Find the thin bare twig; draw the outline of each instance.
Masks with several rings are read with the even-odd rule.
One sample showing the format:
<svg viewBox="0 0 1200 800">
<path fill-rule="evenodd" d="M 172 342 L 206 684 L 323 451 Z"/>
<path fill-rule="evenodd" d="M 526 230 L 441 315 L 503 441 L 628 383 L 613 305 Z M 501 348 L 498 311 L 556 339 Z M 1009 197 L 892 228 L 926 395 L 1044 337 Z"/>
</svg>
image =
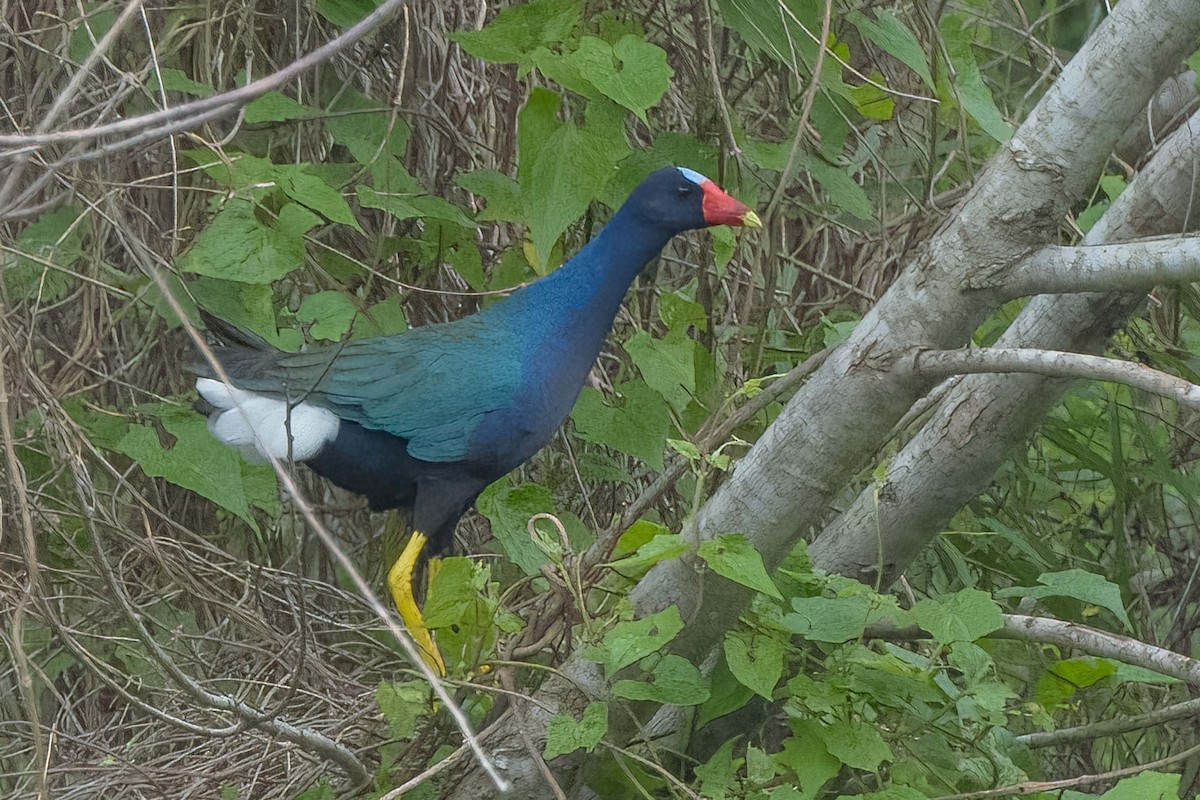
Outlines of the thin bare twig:
<svg viewBox="0 0 1200 800">
<path fill-rule="evenodd" d="M 0 157 L 10 157 L 52 144 L 67 143 L 156 128 L 166 130 L 181 120 L 198 117 L 218 110 L 222 113 L 231 113 L 258 97 L 285 84 L 300 74 L 345 50 L 366 35 L 385 19 L 405 4 L 406 0 L 386 0 L 377 8 L 359 22 L 311 53 L 266 76 L 241 87 L 167 109 L 99 126 L 27 135 L 0 135 Z"/>
</svg>

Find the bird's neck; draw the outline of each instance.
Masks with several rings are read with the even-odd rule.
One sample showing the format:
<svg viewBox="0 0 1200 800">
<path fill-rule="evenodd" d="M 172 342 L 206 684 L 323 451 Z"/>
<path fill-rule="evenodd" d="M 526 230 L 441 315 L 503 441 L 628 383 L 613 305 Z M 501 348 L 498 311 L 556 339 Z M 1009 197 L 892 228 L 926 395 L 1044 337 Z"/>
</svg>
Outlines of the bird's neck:
<svg viewBox="0 0 1200 800">
<path fill-rule="evenodd" d="M 606 335 L 629 287 L 644 267 L 659 254 L 672 237 L 671 233 L 659 227 L 646 224 L 635 215 L 623 209 L 616 213 L 607 226 L 580 250 L 577 255 L 544 281 L 547 290 L 553 293 L 569 316 L 569 324 L 573 329 L 595 326 L 601 338 Z"/>
</svg>

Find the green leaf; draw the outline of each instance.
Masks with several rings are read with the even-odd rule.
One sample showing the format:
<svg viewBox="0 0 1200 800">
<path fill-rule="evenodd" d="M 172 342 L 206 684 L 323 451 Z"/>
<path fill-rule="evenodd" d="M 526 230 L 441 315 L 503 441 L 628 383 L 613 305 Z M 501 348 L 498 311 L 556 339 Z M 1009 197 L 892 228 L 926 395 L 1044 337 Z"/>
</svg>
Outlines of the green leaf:
<svg viewBox="0 0 1200 800">
<path fill-rule="evenodd" d="M 522 212 L 519 187 L 516 181 L 504 174 L 492 169 L 478 169 L 467 173 L 461 173 L 456 176 L 456 183 L 464 189 L 484 199 L 487 203 L 486 208 L 477 214 L 477 219 L 484 221 L 502 221 L 509 222 L 520 221 Z"/>
<path fill-rule="evenodd" d="M 773 598 L 782 600 L 782 596 L 766 571 L 761 556 L 743 535 L 734 533 L 718 535 L 702 543 L 699 548 L 698 554 L 714 572 L 721 576 Z"/>
<path fill-rule="evenodd" d="M 744 685 L 755 693 L 770 701 L 782 674 L 785 646 L 770 636 L 733 631 L 726 634 L 724 642 L 725 659 L 731 673 Z"/>
<path fill-rule="evenodd" d="M 480 291 L 486 288 L 486 277 L 484 273 L 482 259 L 473 230 L 465 230 L 455 225 L 448 224 L 440 220 L 428 219 L 422 239 L 432 245 L 431 250 L 439 256 L 442 263 L 451 266 L 468 284 L 474 290 Z"/>
<path fill-rule="evenodd" d="M 480 31 L 462 31 L 450 34 L 450 38 L 473 56 L 496 63 L 516 63 L 528 66 L 527 56 L 539 46 L 552 46 L 563 42 L 582 20 L 583 0 L 536 0 L 502 10 L 490 24 Z"/>
<path fill-rule="evenodd" d="M 84 238 L 90 230 L 90 219 L 73 206 L 68 205 L 54 211 L 43 213 L 17 236 L 14 249 L 30 257 L 25 257 L 7 252 L 0 252 L 0 267 L 9 297 L 14 300 L 40 298 L 45 301 L 54 301 L 64 297 L 73 280 L 71 271 L 84 255 L 82 247 Z M 57 268 L 47 267 L 46 263 L 54 264 Z"/>
<path fill-rule="evenodd" d="M 268 190 L 256 185 L 274 183 L 277 166 L 267 159 L 236 151 L 226 152 L 224 159 L 213 152 L 205 150 L 184 150 L 179 153 L 192 161 L 216 182 L 245 196 L 262 196 Z"/>
<path fill-rule="evenodd" d="M 643 572 L 660 561 L 677 558 L 690 550 L 690 543 L 680 534 L 661 534 L 655 536 L 643 545 L 633 554 L 611 563 L 610 568 L 624 575 Z"/>
<path fill-rule="evenodd" d="M 386 299 L 370 306 L 359 319 L 354 322 L 352 338 L 363 338 L 393 335 L 407 331 L 409 328 L 400 297 L 394 294 Z"/>
<path fill-rule="evenodd" d="M 847 93 L 853 102 L 857 110 L 865 117 L 878 120 L 891 120 L 894 112 L 894 103 L 892 95 L 876 84 L 883 84 L 883 75 L 874 72 L 871 77 L 875 82 L 852 86 L 847 89 Z"/>
<path fill-rule="evenodd" d="M 790 723 L 794 735 L 785 740 L 782 751 L 776 755 L 777 761 L 794 772 L 806 797 L 817 797 L 820 790 L 828 781 L 838 774 L 842 766 L 842 761 L 830 754 L 825 742 L 824 726 L 812 719 L 792 719 Z"/>
<path fill-rule="evenodd" d="M 477 509 L 492 522 L 492 535 L 499 541 L 507 556 L 527 574 L 537 575 L 542 564 L 549 563 L 546 555 L 531 538 L 528 532 L 528 520 L 538 513 L 553 513 L 564 524 L 573 547 L 583 550 L 590 542 L 590 536 L 581 521 L 575 515 L 558 511 L 548 489 L 534 483 L 511 488 L 502 480 L 493 484 L 481 494 L 476 504 Z"/>
<path fill-rule="evenodd" d="M 742 708 L 755 693 L 737 679 L 729 668 L 725 658 L 718 661 L 710 679 L 711 697 L 701 707 L 695 724 L 697 729 L 702 728 L 710 721 Z"/>
<path fill-rule="evenodd" d="M 857 326 L 859 319 L 854 319 L 834 321 L 824 316 L 821 321 L 823 332 L 823 346 L 828 347 L 833 347 L 847 341 Z"/>
<path fill-rule="evenodd" d="M 398 682 L 381 681 L 377 687 L 376 700 L 384 719 L 388 724 L 392 738 L 404 740 L 410 739 L 416 734 L 418 719 L 432 710 L 429 685 L 422 681 Z"/>
<path fill-rule="evenodd" d="M 244 113 L 244 121 L 248 124 L 253 124 L 265 122 L 279 122 L 297 119 L 306 119 L 314 117 L 320 114 L 320 110 L 298 102 L 277 91 L 272 90 L 260 96 L 245 106 Z"/>
<path fill-rule="evenodd" d="M 827 94 L 820 94 L 815 98 L 810 116 L 811 123 L 820 136 L 819 147 L 822 154 L 831 161 L 841 158 L 851 129 L 848 114 L 837 96 L 831 93 Z M 833 62 L 830 58 L 827 63 Z"/>
<path fill-rule="evenodd" d="M 331 221 L 347 225 L 360 232 L 363 232 L 343 195 L 319 177 L 306 171 L 311 165 L 305 164 L 277 166 L 275 172 L 277 184 L 288 197 L 321 214 Z"/>
<path fill-rule="evenodd" d="M 567 714 L 558 714 L 551 719 L 547 727 L 547 737 L 544 758 L 550 760 L 582 748 L 590 754 L 608 731 L 608 705 L 603 702 L 590 702 L 579 721 Z"/>
<path fill-rule="evenodd" d="M 672 640 L 682 630 L 683 624 L 677 606 L 671 606 L 661 611 L 638 620 L 620 622 L 607 632 L 601 643 L 587 647 L 584 653 L 585 658 L 605 666 L 607 674 L 611 675 L 651 654 L 656 652 Z"/>
<path fill-rule="evenodd" d="M 874 210 L 870 201 L 862 187 L 857 183 L 845 169 L 827 163 L 819 158 L 803 158 L 803 162 L 805 167 L 826 192 L 831 202 L 860 220 L 868 220 L 873 218 Z"/>
<path fill-rule="evenodd" d="M 1039 599 L 1052 596 L 1073 598 L 1086 604 L 1099 606 L 1112 612 L 1128 631 L 1133 629 L 1126 612 L 1119 587 L 1102 576 L 1079 569 L 1069 570 L 1039 575 L 1038 582 L 1044 585 L 1033 587 L 1010 587 L 996 592 L 996 597 L 1020 597 L 1027 596 Z"/>
<path fill-rule="evenodd" d="M 722 226 L 708 229 L 712 241 L 714 264 L 719 275 L 723 275 L 736 249 L 737 236 L 730 227 Z"/>
<path fill-rule="evenodd" d="M 70 26 L 71 34 L 69 52 L 72 63 L 81 64 L 93 51 L 96 45 L 111 29 L 116 20 L 117 12 L 112 8 L 101 8 L 99 4 L 88 3 L 81 6 L 86 12 L 75 18 L 76 25 Z M 68 8 L 76 8 L 80 6 L 72 6 Z"/>
<path fill-rule="evenodd" d="M 709 143 L 702 142 L 692 135 L 676 132 L 664 132 L 656 136 L 651 148 L 634 150 L 618 163 L 614 174 L 599 199 L 611 208 L 617 208 L 647 175 L 663 166 L 685 166 L 708 176 L 716 175 L 718 167 L 718 153 Z M 710 232 L 729 230 L 723 227 L 711 228 Z"/>
<path fill-rule="evenodd" d="M 153 424 L 132 424 L 115 449 L 135 460 L 147 476 L 159 477 L 204 496 L 245 520 L 253 529 L 258 530 L 250 509 L 255 506 L 269 513 L 278 514 L 278 498 L 274 470 L 268 466 L 244 464 L 237 452 L 218 441 L 209 433 L 206 420 L 190 409 L 166 404 L 150 404 L 137 408 L 138 413 Z"/>
<path fill-rule="evenodd" d="M 682 455 L 690 461 L 697 461 L 701 459 L 701 453 L 696 445 L 688 441 L 668 438 L 667 445 L 678 453 Z"/>
<path fill-rule="evenodd" d="M 316 0 L 315 7 L 318 13 L 333 25 L 340 27 L 349 27 L 358 23 L 375 9 L 379 3 L 374 0 Z"/>
<path fill-rule="evenodd" d="M 405 120 L 388 108 L 351 89 L 346 89 L 343 80 L 330 83 L 326 90 L 333 99 L 325 119 L 325 126 L 335 143 L 344 146 L 358 163 L 364 165 L 372 164 L 396 171 L 399 176 L 412 180 L 404 168 L 395 158 L 402 158 L 406 151 L 411 130 Z M 390 189 L 376 181 L 376 188 L 384 191 Z"/>
<path fill-rule="evenodd" d="M 536 67 L 545 78 L 563 88 L 594 100 L 605 97 L 594 85 L 585 71 L 580 68 L 582 62 L 578 62 L 571 57 L 572 54 L 553 51 L 545 47 L 538 47 L 531 52 L 526 60 L 528 65 Z"/>
<path fill-rule="evenodd" d="M 972 47 L 974 24 L 958 15 L 949 14 L 942 17 L 939 25 L 948 57 L 954 69 L 956 96 L 962 107 L 979 125 L 982 130 L 996 141 L 1002 143 L 1011 138 L 1012 130 L 999 111 L 990 91 L 983 81 Z"/>
<path fill-rule="evenodd" d="M 660 396 L 640 381 L 630 381 L 616 387 L 619 394 L 614 400 L 618 405 L 607 405 L 598 390 L 587 387 L 582 391 L 571 413 L 576 435 L 581 439 L 604 445 L 642 460 L 655 470 L 662 470 L 664 463 L 664 447 L 671 425 L 667 407 Z"/>
<path fill-rule="evenodd" d="M 1107 211 L 1111 204 L 1109 200 L 1100 200 L 1100 201 L 1088 207 L 1077 216 L 1076 222 L 1079 228 L 1085 233 L 1089 232 L 1096 223 Z"/>
<path fill-rule="evenodd" d="M 641 37 L 633 35 L 625 35 L 614 46 L 597 37 L 583 36 L 576 50 L 561 57 L 543 49 L 538 51 L 537 66 L 550 77 L 555 80 L 556 66 L 564 66 L 568 71 L 565 85 L 569 88 L 579 91 L 579 77 L 583 79 L 599 93 L 632 112 L 645 122 L 646 110 L 656 105 L 669 88 L 674 72 L 668 65 L 665 51 Z"/>
<path fill-rule="evenodd" d="M 382 209 L 401 220 L 412 218 L 428 218 L 452 223 L 467 229 L 474 230 L 477 226 L 462 211 L 442 198 L 426 195 L 386 194 L 364 185 L 359 185 L 356 190 L 360 202 L 364 207 Z"/>
<path fill-rule="evenodd" d="M 1147 771 L 1119 781 L 1116 786 L 1101 795 L 1100 800 L 1174 800 L 1178 799 L 1181 779 L 1181 775 Z"/>
<path fill-rule="evenodd" d="M 659 535 L 666 535 L 670 533 L 670 529 L 660 523 L 644 518 L 639 518 L 620 536 L 613 552 L 613 558 L 623 558 L 638 550 Z"/>
<path fill-rule="evenodd" d="M 1078 689 L 1089 687 L 1099 681 L 1116 674 L 1117 670 L 1116 662 L 1106 659 L 1088 657 L 1063 660 L 1050 665 L 1044 675 L 1038 680 L 1035 693 L 1035 700 L 1044 707 L 1051 709 L 1056 708 L 1074 695 Z"/>
<path fill-rule="evenodd" d="M 775 142 L 747 139 L 742 142 L 744 155 L 761 168 L 779 172 L 785 169 L 790 156 L 791 144 L 784 142 Z M 798 165 L 803 166 L 807 162 L 798 162 Z M 797 159 L 803 155 L 798 153 Z"/>
<path fill-rule="evenodd" d="M 612 689 L 614 696 L 637 701 L 649 701 L 680 706 L 697 705 L 709 700 L 710 692 L 699 670 L 690 662 L 679 656 L 668 653 L 657 663 L 651 673 L 649 682 L 630 680 L 618 680 Z"/>
<path fill-rule="evenodd" d="M 883 761 L 893 759 L 893 753 L 876 726 L 868 722 L 855 720 L 839 722 L 824 729 L 822 738 L 829 753 L 851 768 L 871 771 L 875 771 Z"/>
<path fill-rule="evenodd" d="M 673 333 L 662 339 L 655 339 L 647 331 L 639 331 L 625 343 L 625 348 L 640 372 L 645 383 L 661 395 L 677 413 L 686 408 L 695 396 L 696 382 L 694 363 L 696 343 L 681 332 Z"/>
<path fill-rule="evenodd" d="M 343 292 L 333 291 L 326 291 L 306 296 L 295 314 L 299 321 L 310 324 L 309 332 L 314 339 L 337 341 L 342 339 L 348 331 L 358 312 L 353 302 Z"/>
<path fill-rule="evenodd" d="M 939 644 L 949 644 L 955 642 L 972 642 L 1002 627 L 1003 622 L 1000 608 L 988 593 L 975 589 L 964 589 L 950 595 L 918 601 L 912 610 L 916 623 L 931 634 Z"/>
<path fill-rule="evenodd" d="M 326 777 L 322 777 L 316 784 L 311 786 L 296 796 L 294 800 L 335 800 L 337 795 Z"/>
<path fill-rule="evenodd" d="M 129 427 L 129 420 L 127 414 L 114 412 L 107 413 L 84 405 L 81 397 L 77 395 L 64 400 L 64 407 L 70 417 L 86 431 L 88 439 L 97 446 L 109 450 L 115 450 L 117 445 L 126 434 Z"/>
<path fill-rule="evenodd" d="M 147 88 L 155 93 L 162 89 L 168 91 L 175 91 L 199 97 L 208 97 L 215 94 L 215 90 L 209 85 L 193 80 L 182 70 L 174 68 L 162 68 L 147 79 Z"/>
<path fill-rule="evenodd" d="M 820 597 L 792 598 L 792 606 L 795 612 L 785 615 L 781 622 L 786 629 L 811 641 L 839 643 L 861 638 L 868 622 L 872 606 L 871 598 L 865 595 L 854 595 L 846 597 L 830 598 Z"/>
<path fill-rule="evenodd" d="M 609 118 L 604 116 L 599 103 L 589 106 L 589 123 L 579 128 L 573 122 L 559 123 L 556 117 L 560 100 L 557 94 L 545 89 L 535 89 L 520 114 L 518 137 L 520 160 L 518 177 L 521 190 L 522 207 L 536 256 L 535 266 L 540 274 L 545 274 L 553 246 L 563 232 L 585 212 L 592 200 L 598 197 L 611 177 L 613 167 L 628 151 L 628 145 L 623 140 L 614 140 Z M 599 114 L 593 123 L 592 113 Z"/>
<path fill-rule="evenodd" d="M 424 619 L 427 626 L 432 629 L 443 628 L 458 624 L 466 619 L 469 611 L 473 610 L 476 602 L 476 591 L 474 587 L 474 566 L 471 560 L 463 557 L 442 558 L 441 565 L 430 582 L 426 603 L 423 608 Z"/>
<path fill-rule="evenodd" d="M 618 455 L 611 455 L 603 450 L 590 448 L 581 453 L 577 453 L 577 458 L 580 475 L 586 483 L 608 483 L 633 485 L 634 479 L 624 458 Z"/>
<path fill-rule="evenodd" d="M 725 25 L 737 31 L 747 43 L 787 65 L 806 71 L 802 74 L 811 74 L 811 68 L 815 62 L 816 44 L 812 39 L 812 32 L 821 30 L 822 6 L 811 0 L 779 0 L 769 3 L 752 0 L 717 0 L 721 19 Z"/>
<path fill-rule="evenodd" d="M 928 800 L 929 795 L 911 787 L 894 784 L 882 790 L 854 796 L 853 800 Z M 994 768 L 994 763 L 987 761 L 986 766 Z M 970 760 L 964 759 L 962 763 L 964 767 Z M 988 772 L 982 777 L 991 777 L 992 773 Z M 1055 800 L 1061 800 L 1061 798 L 1055 798 Z"/>
<path fill-rule="evenodd" d="M 726 793 L 735 787 L 737 773 L 744 759 L 733 757 L 733 749 L 740 737 L 734 737 L 725 742 L 710 758 L 705 764 L 696 766 L 695 773 L 700 782 L 703 797 L 721 800 L 726 797 Z"/>
<path fill-rule="evenodd" d="M 381 195 L 419 195 L 425 190 L 397 158 L 390 156 L 385 156 L 374 162 L 370 167 L 370 173 L 373 186 Z"/>
<path fill-rule="evenodd" d="M 200 234 L 182 260 L 182 270 L 206 276 L 247 283 L 268 283 L 283 277 L 302 264 L 305 256 L 304 233 L 321 222 L 319 218 L 298 204 L 289 202 L 281 209 L 277 219 L 260 220 L 250 202 L 235 198 L 227 202 L 224 208 Z"/>
<path fill-rule="evenodd" d="M 1102 199 L 1090 206 L 1078 215 L 1077 224 L 1085 233 L 1089 231 L 1123 191 L 1126 187 L 1126 182 L 1123 176 L 1115 175 L 1105 175 L 1100 178 L 1100 187 L 1104 193 L 1106 199 Z"/>
<path fill-rule="evenodd" d="M 188 290 L 199 305 L 218 317 L 258 334 L 273 344 L 280 345 L 280 334 L 277 324 L 271 287 L 266 284 L 250 284 L 205 277 L 201 278 L 188 284 Z"/>
<path fill-rule="evenodd" d="M 1114 683 L 1134 682 L 1155 685 L 1174 685 L 1181 683 L 1179 679 L 1139 666 L 1121 663 L 1116 663 L 1116 671 L 1114 675 Z"/>
<path fill-rule="evenodd" d="M 664 292 L 659 299 L 658 309 L 659 317 L 669 330 L 687 332 L 689 328 L 694 328 L 699 331 L 707 330 L 707 313 L 703 306 L 678 292 Z"/>
<path fill-rule="evenodd" d="M 440 197 L 429 195 L 419 195 L 408 198 L 408 202 L 416 209 L 421 217 L 453 224 L 472 233 L 478 227 L 461 209 Z"/>
<path fill-rule="evenodd" d="M 517 135 L 518 143 L 518 169 L 517 182 L 522 192 L 527 191 L 531 183 L 533 169 L 539 157 L 540 149 L 561 126 L 558 115 L 562 100 L 561 96 L 556 92 L 546 88 L 536 87 L 531 92 L 519 114 Z"/>
<path fill-rule="evenodd" d="M 789 706 L 806 711 L 813 717 L 835 717 L 850 701 L 849 691 L 825 681 L 817 681 L 803 673 L 799 673 L 787 680 L 786 691 L 790 695 Z M 886 684 L 879 685 L 859 677 L 852 683 L 852 688 L 865 694 L 890 689 L 892 685 Z M 882 670 L 859 670 L 859 675 L 864 674 L 874 678 Z"/>
<path fill-rule="evenodd" d="M 929 88 L 934 88 L 935 84 L 929 69 L 927 57 L 918 39 L 892 9 L 876 7 L 873 11 L 874 19 L 856 11 L 851 12 L 845 19 L 855 26 L 861 35 L 891 55 L 917 73 Z"/>
<path fill-rule="evenodd" d="M 748 746 L 746 752 L 746 777 L 749 784 L 760 786 L 768 784 L 776 776 L 776 766 L 773 759 L 764 751 L 754 746 Z"/>
</svg>

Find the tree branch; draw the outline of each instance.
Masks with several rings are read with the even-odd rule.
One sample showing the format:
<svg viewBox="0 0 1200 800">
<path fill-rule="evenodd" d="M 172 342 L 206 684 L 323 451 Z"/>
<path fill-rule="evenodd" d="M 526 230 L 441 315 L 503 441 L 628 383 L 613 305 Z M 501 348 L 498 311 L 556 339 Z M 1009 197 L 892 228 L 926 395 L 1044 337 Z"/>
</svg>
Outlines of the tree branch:
<svg viewBox="0 0 1200 800">
<path fill-rule="evenodd" d="M 1129 637 L 1066 621 L 1025 615 L 1004 614 L 1004 629 L 993 634 L 994 638 L 1014 639 L 1037 643 L 1052 644 L 1058 647 L 1077 649 L 1092 655 L 1140 667 L 1181 680 L 1194 686 L 1200 686 L 1200 661 Z"/>
<path fill-rule="evenodd" d="M 882 568 L 885 585 L 895 578 L 961 507 L 983 491 L 1012 448 L 1025 440 L 1070 384 L 1036 375 L 974 375 L 963 378 L 949 393 L 924 427 L 889 462 L 882 486 L 867 486 L 835 522 L 827 526 L 810 548 L 810 556 L 825 569 L 873 581 Z M 1192 209 L 1196 188 L 1200 140 L 1189 132 L 1200 126 L 1200 113 L 1171 136 L 1085 238 L 1087 245 L 1192 230 L 1198 224 Z M 1101 353 L 1109 336 L 1144 301 L 1144 295 L 1078 294 L 1035 296 L 1000 339 L 1001 347 L 1039 347 L 1078 352 Z M 890 531 L 880 554 L 878 530 Z"/>
<path fill-rule="evenodd" d="M 1200 387 L 1176 376 L 1135 363 L 1106 357 L 1061 351 L 1026 348 L 984 348 L 979 349 L 921 352 L 914 356 L 914 369 L 926 375 L 942 378 L 952 375 L 978 373 L 1028 373 L 1054 378 L 1097 380 L 1114 382 L 1172 399 L 1181 404 L 1200 410 Z"/>
<path fill-rule="evenodd" d="M 1015 743 L 1031 748 L 1040 748 L 1081 741 L 1090 741 L 1100 737 L 1116 735 L 1155 726 L 1182 719 L 1193 718 L 1200 714 L 1200 698 L 1195 698 L 1154 710 L 1143 714 L 1102 720 L 1094 723 L 1050 731 L 1039 731 L 1014 737 Z"/>
<path fill-rule="evenodd" d="M 118 134 L 134 133 L 177 122 L 181 120 L 221 109 L 222 113 L 235 111 L 266 92 L 283 86 L 300 74 L 341 52 L 365 36 L 381 22 L 404 5 L 405 0 L 385 0 L 381 5 L 353 26 L 311 53 L 296 60 L 278 71 L 238 88 L 155 112 L 96 126 L 45 133 L 0 135 L 0 158 L 11 157 L 48 145 L 83 141 Z"/>
<path fill-rule="evenodd" d="M 1035 252 L 1004 276 L 991 276 L 968 280 L 971 289 L 999 289 L 1009 298 L 1045 293 L 1060 293 L 1142 291 L 1154 285 L 1200 281 L 1200 237 L 1171 237 L 1116 244 L 1088 246 L 1048 246 Z"/>
<path fill-rule="evenodd" d="M 1073 649 L 1095 656 L 1142 668 L 1177 679 L 1200 688 L 1200 661 L 1130 637 L 1067 621 L 1052 618 L 1013 614 L 1002 614 L 1002 628 L 988 634 L 986 638 L 1016 640 L 1040 644 L 1052 644 L 1062 649 Z M 933 638 L 919 627 L 898 628 L 885 623 L 867 626 L 864 637 L 896 641 L 904 641 Z"/>
</svg>

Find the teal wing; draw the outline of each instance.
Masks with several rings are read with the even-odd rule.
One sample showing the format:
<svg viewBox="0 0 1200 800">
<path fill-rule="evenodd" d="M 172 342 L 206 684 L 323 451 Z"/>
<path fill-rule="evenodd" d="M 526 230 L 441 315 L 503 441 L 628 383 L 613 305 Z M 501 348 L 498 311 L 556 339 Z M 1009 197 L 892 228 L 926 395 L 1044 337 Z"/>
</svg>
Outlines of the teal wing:
<svg viewBox="0 0 1200 800">
<path fill-rule="evenodd" d="M 425 326 L 400 335 L 352 341 L 293 354 L 274 352 L 254 366 L 245 364 L 233 375 L 236 383 L 247 390 L 286 394 L 291 399 L 304 399 L 330 408 L 341 417 L 408 440 L 409 455 L 432 463 L 457 461 L 470 456 L 470 439 L 488 412 L 512 406 L 521 384 L 520 348 L 514 347 L 510 336 L 477 323 L 477 316 L 451 323 Z"/>
</svg>

